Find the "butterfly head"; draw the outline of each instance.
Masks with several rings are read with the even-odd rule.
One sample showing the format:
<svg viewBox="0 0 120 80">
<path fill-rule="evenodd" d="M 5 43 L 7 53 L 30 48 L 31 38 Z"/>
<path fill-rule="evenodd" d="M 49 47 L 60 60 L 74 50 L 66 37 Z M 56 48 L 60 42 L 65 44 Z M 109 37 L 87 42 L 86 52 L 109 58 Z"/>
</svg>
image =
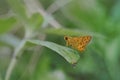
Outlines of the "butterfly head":
<svg viewBox="0 0 120 80">
<path fill-rule="evenodd" d="M 71 37 L 67 36 L 64 36 L 64 40 L 68 41 L 67 40 Z"/>
</svg>

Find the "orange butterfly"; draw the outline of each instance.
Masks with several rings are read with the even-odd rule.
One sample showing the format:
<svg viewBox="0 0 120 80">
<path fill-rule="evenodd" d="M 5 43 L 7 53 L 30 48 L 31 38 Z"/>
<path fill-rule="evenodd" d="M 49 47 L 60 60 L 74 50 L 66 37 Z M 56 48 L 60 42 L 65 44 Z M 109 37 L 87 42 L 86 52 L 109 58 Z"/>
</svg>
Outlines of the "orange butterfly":
<svg viewBox="0 0 120 80">
<path fill-rule="evenodd" d="M 66 42 L 66 46 L 72 46 L 72 48 L 77 49 L 77 50 L 82 52 L 83 51 L 84 51 L 86 46 L 90 41 L 92 37 L 90 36 L 85 36 L 77 37 L 73 37 L 65 36 L 64 38 Z"/>
</svg>

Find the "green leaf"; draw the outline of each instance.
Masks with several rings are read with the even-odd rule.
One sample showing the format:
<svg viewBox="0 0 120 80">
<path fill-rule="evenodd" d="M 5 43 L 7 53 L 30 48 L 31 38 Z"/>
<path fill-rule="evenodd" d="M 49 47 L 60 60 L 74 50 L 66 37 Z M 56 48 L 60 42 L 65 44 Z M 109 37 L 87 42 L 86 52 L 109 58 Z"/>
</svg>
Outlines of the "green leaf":
<svg viewBox="0 0 120 80">
<path fill-rule="evenodd" d="M 6 1 L 7 0 L 0 0 L 0 15 L 3 15 L 8 13 L 9 9 L 9 7 Z"/>
<path fill-rule="evenodd" d="M 12 28 L 16 21 L 16 19 L 12 17 L 10 18 L 4 19 L 0 19 L 0 34 L 4 33 L 8 31 Z"/>
<path fill-rule="evenodd" d="M 16 15 L 19 19 L 23 20 L 26 20 L 27 18 L 26 12 L 25 11 L 25 7 L 22 1 L 23 0 L 7 0 L 9 5 L 10 5 L 11 9 L 18 15 Z"/>
<path fill-rule="evenodd" d="M 105 21 L 106 14 L 104 8 L 99 3 L 97 0 L 75 0 L 70 4 L 66 6 L 66 7 L 62 9 L 62 11 L 64 14 L 66 16 L 76 24 L 78 24 L 79 27 L 81 24 L 84 24 L 84 27 L 88 27 L 87 26 L 89 27 L 90 30 L 90 28 L 96 31 L 100 31 L 103 30 Z"/>
<path fill-rule="evenodd" d="M 25 8 L 25 4 L 23 4 L 22 0 L 12 0 L 10 1 L 8 0 L 9 5 L 10 5 L 12 10 L 13 10 L 16 15 L 17 19 L 22 23 L 24 23 L 22 24 L 26 27 L 28 27 L 28 29 L 32 29 L 30 28 L 35 29 L 39 27 L 40 27 L 41 23 L 42 25 L 43 20 L 42 16 L 38 13 L 35 13 L 29 18 L 26 13 L 27 10 Z"/>
<path fill-rule="evenodd" d="M 79 59 L 79 55 L 77 51 L 69 48 L 67 47 L 62 46 L 55 43 L 46 41 L 34 40 L 28 40 L 28 42 L 36 45 L 41 45 L 46 47 L 56 52 L 63 57 L 70 63 L 73 64 L 77 63 L 77 62 Z"/>
<path fill-rule="evenodd" d="M 33 28 L 36 29 L 41 26 L 41 25 L 43 21 L 43 19 L 42 15 L 41 15 L 38 13 L 34 13 L 29 20 L 29 24 L 33 25 Z"/>
<path fill-rule="evenodd" d="M 119 50 L 120 52 L 119 47 L 120 42 L 119 44 L 119 42 L 120 40 L 118 36 L 117 38 L 113 39 L 110 44 L 109 43 L 106 49 L 106 52 L 105 57 L 106 63 L 110 74 L 113 79 L 114 80 L 119 80 L 120 78 L 120 76 L 115 74 L 120 74 L 119 61 Z"/>
<path fill-rule="evenodd" d="M 64 35 L 69 36 L 81 36 L 90 35 L 95 37 L 104 38 L 106 37 L 102 35 L 95 32 L 85 31 L 86 30 L 73 29 L 61 28 L 57 29 L 53 28 L 48 28 L 46 29 L 41 29 L 42 32 L 50 34 L 60 35 L 64 36 L 62 35 L 66 36 Z"/>
<path fill-rule="evenodd" d="M 120 30 L 119 32 L 120 29 L 119 25 L 120 27 L 120 0 L 117 0 L 111 11 L 110 22 L 107 24 L 109 24 L 108 27 L 108 31 L 110 28 L 111 32 L 109 33 L 111 33 L 118 32 L 119 35 Z M 115 35 L 117 35 L 116 33 Z M 113 29 L 113 27 L 114 27 L 114 28 Z M 113 32 L 113 31 L 114 31 L 115 32 Z"/>
<path fill-rule="evenodd" d="M 120 21 L 120 0 L 119 0 L 117 1 L 116 2 L 116 3 L 113 7 L 111 14 L 111 18 L 116 24 L 116 22 L 119 23 Z"/>
</svg>

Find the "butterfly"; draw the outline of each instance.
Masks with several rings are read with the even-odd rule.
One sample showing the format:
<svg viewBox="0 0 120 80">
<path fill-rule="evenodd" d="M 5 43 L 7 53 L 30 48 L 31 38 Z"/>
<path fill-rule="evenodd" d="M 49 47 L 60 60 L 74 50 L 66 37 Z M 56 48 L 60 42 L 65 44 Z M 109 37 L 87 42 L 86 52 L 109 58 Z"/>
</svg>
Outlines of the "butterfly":
<svg viewBox="0 0 120 80">
<path fill-rule="evenodd" d="M 64 36 L 64 40 L 66 41 L 66 46 L 70 46 L 75 49 L 76 49 L 81 52 L 85 50 L 85 48 L 90 41 L 91 41 L 92 37 L 93 36 L 84 36 L 76 37 Z"/>
</svg>

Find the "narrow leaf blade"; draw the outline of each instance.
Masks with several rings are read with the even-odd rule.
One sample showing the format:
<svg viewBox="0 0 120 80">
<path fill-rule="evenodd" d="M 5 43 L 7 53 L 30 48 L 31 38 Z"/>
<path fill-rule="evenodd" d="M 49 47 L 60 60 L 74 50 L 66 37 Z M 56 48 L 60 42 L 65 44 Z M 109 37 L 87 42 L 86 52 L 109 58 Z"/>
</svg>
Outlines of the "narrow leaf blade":
<svg viewBox="0 0 120 80">
<path fill-rule="evenodd" d="M 72 49 L 59 45 L 55 43 L 46 41 L 34 40 L 30 40 L 27 42 L 37 45 L 41 45 L 46 47 L 56 52 L 63 57 L 70 63 L 73 64 L 77 63 L 78 59 L 79 61 L 79 56 L 78 52 Z"/>
</svg>

